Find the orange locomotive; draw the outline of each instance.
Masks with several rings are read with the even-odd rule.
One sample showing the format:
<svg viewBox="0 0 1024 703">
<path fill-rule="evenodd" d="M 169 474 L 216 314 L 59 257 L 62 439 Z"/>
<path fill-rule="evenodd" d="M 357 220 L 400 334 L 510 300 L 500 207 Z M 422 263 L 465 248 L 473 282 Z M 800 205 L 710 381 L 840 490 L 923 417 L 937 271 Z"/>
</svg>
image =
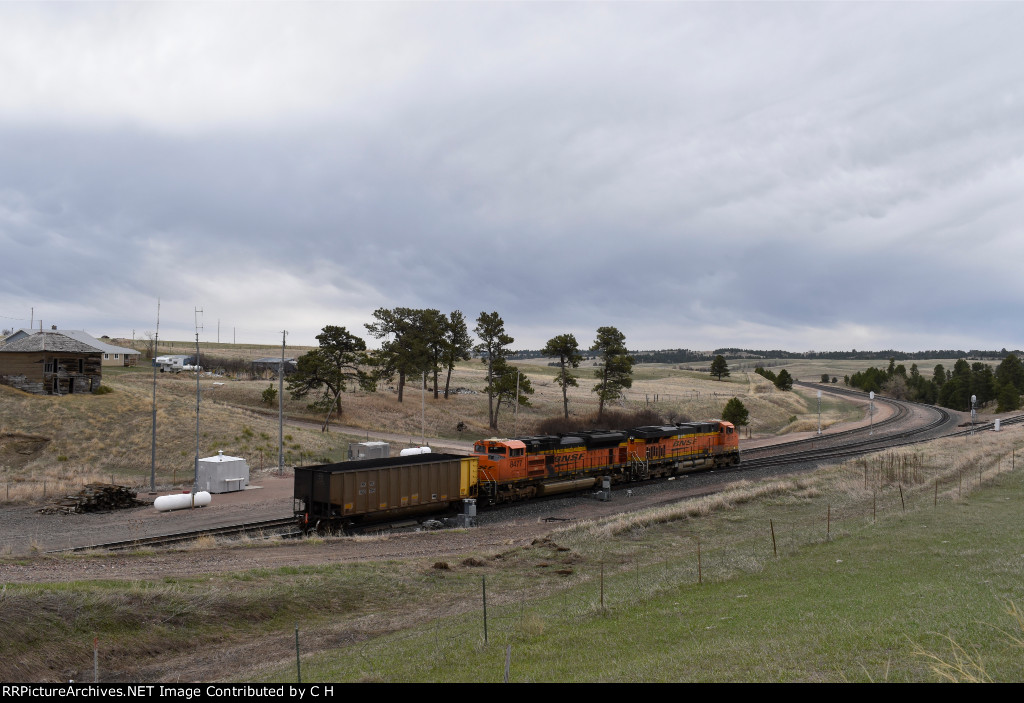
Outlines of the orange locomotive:
<svg viewBox="0 0 1024 703">
<path fill-rule="evenodd" d="M 606 475 L 615 483 L 641 480 L 697 470 L 739 464 L 739 435 L 731 422 L 711 421 L 659 426 L 648 426 L 618 431 L 597 430 L 566 435 L 550 435 L 508 439 L 490 439 L 478 441 L 474 447 L 474 454 L 478 459 L 477 497 L 492 504 L 590 488 Z"/>
</svg>

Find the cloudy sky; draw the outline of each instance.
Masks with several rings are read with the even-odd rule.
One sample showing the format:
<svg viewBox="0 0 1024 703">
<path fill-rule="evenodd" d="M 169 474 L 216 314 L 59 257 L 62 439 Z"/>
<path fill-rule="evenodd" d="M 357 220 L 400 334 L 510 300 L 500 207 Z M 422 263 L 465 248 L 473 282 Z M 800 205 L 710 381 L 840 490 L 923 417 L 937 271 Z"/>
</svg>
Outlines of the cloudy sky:
<svg viewBox="0 0 1024 703">
<path fill-rule="evenodd" d="M 245 343 L 275 343 L 286 328 L 291 343 L 310 344 L 323 324 L 343 325 L 360 334 L 378 306 L 500 312 L 517 348 L 537 348 L 553 335 L 571 331 L 588 346 L 598 326 L 617 325 L 632 349 L 740 347 L 831 350 L 836 349 L 1024 348 L 1024 4 L 1014 3 L 237 3 L 84 3 L 0 3 L 0 328 L 55 324 L 119 337 L 153 331 L 161 299 L 161 338 L 192 339 L 195 308 L 203 308 L 201 339 Z"/>
</svg>

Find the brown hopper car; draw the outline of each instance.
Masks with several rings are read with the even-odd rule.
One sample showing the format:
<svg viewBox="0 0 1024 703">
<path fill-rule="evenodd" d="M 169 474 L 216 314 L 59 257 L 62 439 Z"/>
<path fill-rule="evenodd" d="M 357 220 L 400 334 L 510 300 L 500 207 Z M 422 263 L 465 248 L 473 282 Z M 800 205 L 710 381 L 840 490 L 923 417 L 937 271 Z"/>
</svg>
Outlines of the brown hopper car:
<svg viewBox="0 0 1024 703">
<path fill-rule="evenodd" d="M 295 468 L 294 512 L 303 530 L 343 529 L 365 523 L 373 523 L 446 511 L 457 506 L 463 499 L 475 497 L 477 481 L 477 457 L 430 453 L 396 458 L 380 458 Z"/>
</svg>

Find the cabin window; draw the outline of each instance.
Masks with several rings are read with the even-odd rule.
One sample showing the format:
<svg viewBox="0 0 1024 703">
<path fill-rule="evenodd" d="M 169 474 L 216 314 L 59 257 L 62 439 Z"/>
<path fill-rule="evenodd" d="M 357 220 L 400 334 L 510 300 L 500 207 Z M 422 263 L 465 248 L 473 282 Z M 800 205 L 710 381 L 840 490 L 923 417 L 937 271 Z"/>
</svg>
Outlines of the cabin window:
<svg viewBox="0 0 1024 703">
<path fill-rule="evenodd" d="M 481 444 L 476 444 L 473 451 L 477 454 L 486 454 L 486 447 Z"/>
<path fill-rule="evenodd" d="M 78 373 L 81 374 L 84 372 L 84 360 L 80 359 L 78 361 Z"/>
<path fill-rule="evenodd" d="M 53 373 L 54 369 L 54 364 L 51 360 L 50 362 L 46 362 L 44 365 L 44 373 Z"/>
<path fill-rule="evenodd" d="M 506 448 L 502 446 L 493 446 L 488 449 L 489 454 L 497 454 L 504 455 L 506 452 Z"/>
<path fill-rule="evenodd" d="M 105 361 L 106 360 L 109 360 L 109 355 L 108 353 L 104 353 L 103 357 Z"/>
<path fill-rule="evenodd" d="M 523 456 L 525 450 L 521 448 L 512 448 L 509 453 L 511 457 Z"/>
<path fill-rule="evenodd" d="M 117 360 L 119 359 L 119 353 L 115 353 L 114 355 L 114 359 Z"/>
</svg>

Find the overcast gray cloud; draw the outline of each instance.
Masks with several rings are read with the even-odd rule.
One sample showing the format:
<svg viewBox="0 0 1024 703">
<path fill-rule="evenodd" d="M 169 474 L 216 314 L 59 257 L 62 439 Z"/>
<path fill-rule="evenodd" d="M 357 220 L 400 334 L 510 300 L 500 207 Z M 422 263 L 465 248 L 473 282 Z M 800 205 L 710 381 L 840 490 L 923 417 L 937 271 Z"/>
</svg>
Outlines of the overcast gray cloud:
<svg viewBox="0 0 1024 703">
<path fill-rule="evenodd" d="M 1024 23 L 1024 6 L 1006 3 L 721 3 L 270 3 L 106 4 L 0 4 L 0 320 L 0 327 L 26 326 L 30 307 L 43 322 L 119 336 L 155 328 L 156 298 L 162 299 L 161 336 L 191 337 L 194 307 L 204 308 L 204 340 L 214 339 L 219 318 L 222 341 L 273 342 L 286 327 L 295 343 L 309 343 L 323 324 L 342 324 L 360 333 L 377 306 L 500 311 L 517 346 L 539 347 L 552 335 L 570 331 L 587 344 L 599 325 L 617 325 L 634 348 L 743 346 L 795 349 L 1024 348 L 1016 316 L 1024 299 L 1024 70 L 1024 48 L 1015 34 Z"/>
</svg>

